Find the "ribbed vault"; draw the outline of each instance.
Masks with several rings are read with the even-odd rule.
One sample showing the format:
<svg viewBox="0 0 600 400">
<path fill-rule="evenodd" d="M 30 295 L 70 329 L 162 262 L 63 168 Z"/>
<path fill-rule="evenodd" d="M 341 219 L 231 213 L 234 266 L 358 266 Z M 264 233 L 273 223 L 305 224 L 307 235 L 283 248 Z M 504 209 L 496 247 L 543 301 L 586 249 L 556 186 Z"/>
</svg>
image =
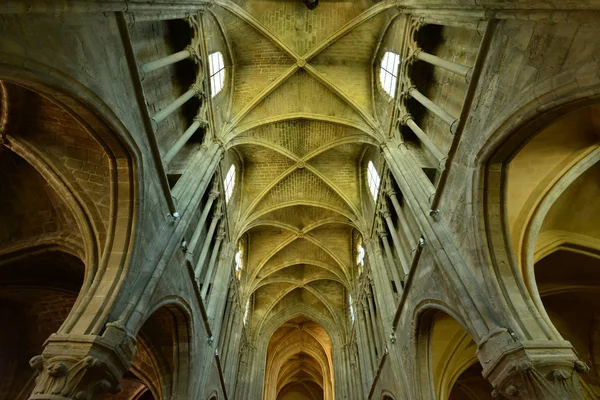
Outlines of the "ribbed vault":
<svg viewBox="0 0 600 400">
<path fill-rule="evenodd" d="M 322 327 L 306 317 L 297 317 L 288 321 L 279 327 L 272 336 L 268 348 L 265 380 L 266 386 L 266 397 L 276 399 L 317 399 L 331 396 L 333 389 L 333 378 L 332 347 L 330 338 Z"/>
<path fill-rule="evenodd" d="M 234 235 L 240 239 L 244 248 L 244 262 L 240 285 L 244 302 L 249 301 L 251 335 L 258 337 L 266 326 L 285 310 L 301 307 L 323 316 L 340 331 L 333 333 L 342 337 L 346 327 L 346 305 L 355 266 L 354 234 L 365 232 L 370 223 L 372 208 L 363 208 L 366 186 L 363 158 L 368 148 L 379 145 L 385 135 L 376 113 L 373 93 L 375 89 L 374 58 L 386 26 L 397 14 L 393 2 L 347 1 L 321 1 L 316 11 L 309 11 L 301 1 L 251 1 L 217 2 L 211 10 L 225 29 L 234 62 L 227 121 L 220 134 L 225 147 L 235 154 L 242 166 L 240 195 L 233 210 L 229 209 Z M 315 324 L 299 320 L 282 325 L 272 338 L 267 362 L 269 370 L 264 393 L 267 399 L 292 398 L 290 393 L 309 399 L 333 399 L 331 345 L 322 341 L 321 334 L 296 328 Z"/>
</svg>

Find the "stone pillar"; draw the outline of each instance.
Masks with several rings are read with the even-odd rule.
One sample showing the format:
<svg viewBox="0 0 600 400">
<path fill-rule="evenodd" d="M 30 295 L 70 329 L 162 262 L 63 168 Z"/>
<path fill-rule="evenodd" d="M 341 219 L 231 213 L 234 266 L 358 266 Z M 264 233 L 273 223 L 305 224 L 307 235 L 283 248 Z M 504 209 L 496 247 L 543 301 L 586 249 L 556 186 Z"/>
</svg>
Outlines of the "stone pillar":
<svg viewBox="0 0 600 400">
<path fill-rule="evenodd" d="M 418 138 L 425 147 L 432 155 L 435 159 L 439 166 L 445 157 L 441 150 L 437 147 L 429 137 L 415 122 L 410 114 L 407 113 L 399 118 L 399 122 L 403 125 L 408 126 L 411 130 Z"/>
<path fill-rule="evenodd" d="M 205 127 L 209 124 L 200 114 L 193 118 L 193 122 L 187 130 L 183 134 L 173 145 L 165 155 L 162 160 L 168 165 L 172 160 L 200 127 Z"/>
<path fill-rule="evenodd" d="M 165 119 L 171 114 L 182 106 L 188 101 L 195 96 L 202 96 L 204 92 L 201 85 L 197 83 L 191 85 L 190 89 L 168 106 L 164 109 L 160 111 L 152 117 L 152 122 L 155 129 L 157 129 L 158 124 Z"/>
<path fill-rule="evenodd" d="M 373 327 L 379 354 L 379 357 L 382 357 L 384 349 L 384 344 L 382 341 L 383 336 L 375 312 L 372 294 L 371 295 L 370 290 L 367 294 L 367 301 Z"/>
<path fill-rule="evenodd" d="M 417 243 L 414 235 L 411 230 L 407 219 L 398 201 L 396 193 L 392 190 L 388 190 L 386 193 L 390 199 L 394 208 L 394 209 L 400 220 L 400 225 L 408 244 L 411 251 L 416 249 Z"/>
<path fill-rule="evenodd" d="M 421 93 L 413 86 L 408 91 L 411 97 L 412 97 L 443 121 L 450 127 L 450 131 L 453 135 L 456 131 L 456 128 L 458 124 L 458 119 L 454 117 L 446 111 L 441 108 L 426 97 Z"/>
<path fill-rule="evenodd" d="M 209 287 L 213 281 L 213 273 L 215 264 L 220 251 L 221 245 L 226 236 L 225 231 L 222 224 L 214 245 L 209 263 L 208 269 L 203 282 L 201 296 L 206 303 L 206 298 L 208 291 Z"/>
<path fill-rule="evenodd" d="M 387 208 L 382 211 L 382 215 L 387 225 L 389 230 L 397 253 L 400 259 L 400 265 L 402 269 L 402 283 L 407 275 L 409 274 L 410 265 L 409 260 L 407 259 L 405 251 L 402 246 L 399 239 L 396 229 L 391 218 L 391 214 Z"/>
<path fill-rule="evenodd" d="M 443 59 L 439 57 L 425 52 L 418 48 L 415 53 L 415 57 L 420 60 L 424 61 L 430 64 L 444 69 L 457 74 L 465 78 L 465 82 L 469 83 L 472 75 L 472 68 L 456 63 Z"/>
<path fill-rule="evenodd" d="M 54 334 L 47 340 L 43 353 L 30 359 L 30 364 L 37 374 L 35 386 L 29 400 L 93 400 L 104 394 L 115 394 L 121 391 L 119 382 L 123 375 L 128 370 L 135 351 L 136 342 L 135 338 L 127 333 L 123 328 L 109 324 L 106 330 L 102 336 L 90 335 L 64 335 Z"/>
<path fill-rule="evenodd" d="M 197 53 L 194 48 L 190 44 L 183 50 L 178 52 L 151 62 L 146 63 L 141 66 L 140 70 L 143 74 L 148 73 L 153 71 L 178 62 L 187 59 L 194 58 Z"/>
<path fill-rule="evenodd" d="M 371 322 L 368 315 L 368 312 L 364 298 L 361 303 L 360 311 L 364 326 L 367 345 L 369 351 L 370 357 L 370 371 L 372 375 L 377 367 L 377 362 L 378 358 L 376 353 L 375 342 Z"/>
<path fill-rule="evenodd" d="M 208 215 L 211 209 L 212 205 L 219 194 L 218 187 L 218 182 L 215 181 L 213 188 L 209 194 L 208 200 L 204 206 L 203 210 L 197 225 L 195 229 L 191 239 L 188 245 L 189 250 L 193 252 L 195 249 L 201 234 Z"/>
<path fill-rule="evenodd" d="M 372 377 L 373 373 L 373 360 L 372 349 L 368 340 L 366 332 L 366 322 L 362 313 L 362 309 L 357 305 L 357 325 L 359 336 L 359 340 L 357 340 L 358 347 L 363 350 L 359 356 L 362 361 L 363 370 L 363 386 L 368 386 L 369 382 Z"/>
<path fill-rule="evenodd" d="M 381 247 L 377 241 L 369 238 L 364 240 L 365 246 L 370 268 L 371 275 L 376 283 L 374 286 L 374 294 L 380 311 L 383 330 L 387 335 L 391 330 L 391 323 L 394 317 L 396 310 L 396 300 L 391 287 L 390 280 L 382 253 Z"/>
<path fill-rule="evenodd" d="M 196 280 L 200 281 L 204 270 L 204 263 L 206 259 L 209 249 L 217 224 L 221 218 L 223 214 L 221 212 L 221 207 L 220 202 L 216 208 L 209 229 L 205 238 L 203 247 L 197 263 L 195 269 L 195 274 Z"/>
<path fill-rule="evenodd" d="M 374 350 L 375 355 L 374 372 L 378 367 L 378 363 L 382 353 L 381 352 L 379 340 L 375 326 L 375 322 L 374 315 L 370 311 L 370 306 L 368 298 L 368 294 L 365 293 L 364 303 L 367 303 L 363 306 L 367 322 L 368 330 L 371 337 L 371 346 Z"/>
<path fill-rule="evenodd" d="M 489 333 L 478 345 L 477 355 L 483 367 L 483 376 L 488 379 L 494 388 L 492 395 L 495 399 L 510 400 L 529 400 L 533 399 L 556 400 L 567 399 L 571 400 L 584 399 L 579 385 L 579 375 L 589 371 L 589 367 L 578 359 L 570 343 L 566 341 L 520 341 L 506 329 L 500 328 Z"/>
<path fill-rule="evenodd" d="M 215 337 L 220 337 L 221 333 L 225 310 L 229 296 L 228 293 L 234 294 L 234 290 L 229 291 L 232 275 L 232 270 L 233 258 L 238 247 L 233 243 L 229 242 L 224 245 L 221 254 L 221 258 L 218 262 L 212 292 L 214 296 L 211 294 L 207 313 L 212 323 L 211 324 Z"/>
<path fill-rule="evenodd" d="M 399 275 L 393 255 L 387 237 L 387 232 L 382 230 L 378 233 L 384 246 L 385 252 L 387 257 L 390 273 L 391 271 L 398 293 L 399 298 L 403 289 L 403 282 Z"/>
</svg>

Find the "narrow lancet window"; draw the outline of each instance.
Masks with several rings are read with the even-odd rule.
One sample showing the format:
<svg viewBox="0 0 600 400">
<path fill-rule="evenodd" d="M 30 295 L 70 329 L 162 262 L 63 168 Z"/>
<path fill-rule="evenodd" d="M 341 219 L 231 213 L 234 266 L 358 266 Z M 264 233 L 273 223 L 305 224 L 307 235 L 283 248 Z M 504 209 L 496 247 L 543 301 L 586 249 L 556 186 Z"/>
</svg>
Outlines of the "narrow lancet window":
<svg viewBox="0 0 600 400">
<path fill-rule="evenodd" d="M 223 58 L 222 54 L 220 52 L 216 52 L 209 55 L 209 66 L 211 86 L 211 91 L 212 97 L 216 96 L 222 89 L 224 85 L 225 74 L 225 70 Z"/>
<path fill-rule="evenodd" d="M 232 195 L 235 184 L 235 166 L 233 165 L 232 164 L 224 180 L 224 186 L 225 196 L 226 202 L 228 202 Z"/>
<path fill-rule="evenodd" d="M 367 179 L 369 188 L 372 195 L 374 200 L 376 200 L 380 183 L 380 178 L 378 173 L 373 163 L 369 160 L 367 171 Z"/>
<path fill-rule="evenodd" d="M 396 88 L 398 71 L 399 61 L 399 55 L 395 53 L 391 52 L 386 52 L 382 59 L 380 73 L 380 80 L 383 88 L 393 99 L 395 96 L 395 92 Z"/>
</svg>

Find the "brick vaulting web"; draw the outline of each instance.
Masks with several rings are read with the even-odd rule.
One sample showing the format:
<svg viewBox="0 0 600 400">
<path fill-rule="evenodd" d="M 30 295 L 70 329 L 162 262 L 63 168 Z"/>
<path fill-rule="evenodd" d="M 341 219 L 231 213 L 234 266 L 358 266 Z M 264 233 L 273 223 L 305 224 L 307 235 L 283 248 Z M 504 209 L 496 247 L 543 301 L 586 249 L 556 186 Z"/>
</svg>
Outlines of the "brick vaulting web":
<svg viewBox="0 0 600 400">
<path fill-rule="evenodd" d="M 319 315 L 342 330 L 346 325 L 346 305 L 351 278 L 355 272 L 354 240 L 355 232 L 368 224 L 368 212 L 360 205 L 368 190 L 365 181 L 365 153 L 382 135 L 382 124 L 374 113 L 373 83 L 374 79 L 373 57 L 386 26 L 396 13 L 366 1 L 346 2 L 323 2 L 312 12 L 299 1 L 243 1 L 236 4 L 226 3 L 215 11 L 227 34 L 235 71 L 228 114 L 221 133 L 225 142 L 237 152 L 243 166 L 241 196 L 235 210 L 228 212 L 235 217 L 235 232 L 245 244 L 247 257 L 245 271 L 241 279 L 242 292 L 252 303 L 251 329 L 257 333 L 282 310 L 298 308 L 310 315 Z M 265 390 L 308 392 L 319 397 L 333 389 L 331 370 L 324 370 L 322 361 L 331 366 L 331 343 L 321 325 L 303 316 L 282 325 L 273 336 L 269 346 Z M 280 355 L 287 360 L 282 366 L 276 363 Z M 316 347 L 322 355 L 310 353 Z"/>
</svg>

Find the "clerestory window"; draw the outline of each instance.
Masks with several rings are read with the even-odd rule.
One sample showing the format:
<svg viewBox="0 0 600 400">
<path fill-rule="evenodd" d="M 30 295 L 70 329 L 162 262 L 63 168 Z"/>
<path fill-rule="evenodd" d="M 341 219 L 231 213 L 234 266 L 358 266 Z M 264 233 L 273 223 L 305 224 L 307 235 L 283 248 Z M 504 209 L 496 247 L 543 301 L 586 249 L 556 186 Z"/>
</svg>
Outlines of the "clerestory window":
<svg viewBox="0 0 600 400">
<path fill-rule="evenodd" d="M 246 303 L 245 308 L 243 319 L 243 324 L 246 325 L 249 311 L 250 299 L 248 299 Z"/>
<path fill-rule="evenodd" d="M 370 191 L 374 199 L 376 200 L 380 183 L 380 178 L 378 173 L 372 161 L 369 161 L 367 171 L 367 180 Z"/>
<path fill-rule="evenodd" d="M 237 278 L 240 279 L 242 267 L 242 251 L 243 250 L 239 249 L 235 256 L 235 270 Z"/>
<path fill-rule="evenodd" d="M 354 323 L 355 319 L 354 311 L 353 306 L 353 300 L 351 295 L 349 295 L 349 311 L 350 313 L 351 323 Z"/>
<path fill-rule="evenodd" d="M 363 270 L 364 266 L 365 250 L 361 243 L 359 244 L 357 248 L 357 259 L 358 275 L 362 275 Z"/>
<path fill-rule="evenodd" d="M 232 164 L 228 172 L 227 173 L 223 183 L 224 183 L 224 187 L 226 203 L 228 202 L 232 195 L 235 184 L 235 166 Z"/>
<path fill-rule="evenodd" d="M 222 54 L 220 52 L 216 52 L 209 55 L 209 67 L 211 87 L 211 93 L 213 97 L 221 91 L 224 85 L 225 75 L 225 70 L 223 58 Z"/>
<path fill-rule="evenodd" d="M 391 52 L 386 52 L 382 59 L 380 73 L 380 80 L 383 88 L 393 99 L 395 96 L 395 92 L 396 88 L 398 71 L 399 63 L 399 55 L 395 53 Z"/>
</svg>

